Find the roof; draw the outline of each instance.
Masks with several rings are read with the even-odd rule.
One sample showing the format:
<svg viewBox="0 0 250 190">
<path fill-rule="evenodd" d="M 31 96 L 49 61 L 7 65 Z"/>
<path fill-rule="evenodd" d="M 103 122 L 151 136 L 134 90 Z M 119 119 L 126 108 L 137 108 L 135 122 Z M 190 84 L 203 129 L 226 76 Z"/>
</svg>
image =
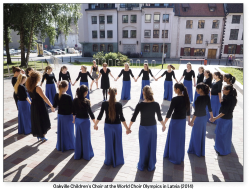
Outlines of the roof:
<svg viewBox="0 0 250 190">
<path fill-rule="evenodd" d="M 211 4 L 205 3 L 191 3 L 185 4 L 177 3 L 179 4 L 175 4 L 175 16 L 186 17 L 224 17 L 225 15 L 224 11 L 224 7 L 222 3 Z M 216 7 L 215 10 L 216 11 L 211 11 L 210 12 L 209 7 Z M 184 7 L 188 9 L 187 10 L 185 13 L 183 10 Z"/>
<path fill-rule="evenodd" d="M 226 11 L 229 13 L 243 13 L 243 3 L 239 3 L 241 4 L 226 4 Z"/>
</svg>

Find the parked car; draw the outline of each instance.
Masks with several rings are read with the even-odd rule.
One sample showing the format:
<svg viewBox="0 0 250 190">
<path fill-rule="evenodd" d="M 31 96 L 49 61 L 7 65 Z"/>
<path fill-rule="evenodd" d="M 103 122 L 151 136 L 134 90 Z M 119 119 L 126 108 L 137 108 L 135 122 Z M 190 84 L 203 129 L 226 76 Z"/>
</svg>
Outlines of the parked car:
<svg viewBox="0 0 250 190">
<path fill-rule="evenodd" d="M 37 52 L 36 48 L 35 50 L 30 50 L 31 53 L 37 53 Z"/>
<path fill-rule="evenodd" d="M 21 54 L 21 50 L 15 50 L 15 54 Z"/>
<path fill-rule="evenodd" d="M 59 55 L 59 52 L 54 50 L 52 50 L 49 52 L 53 55 Z"/>
<path fill-rule="evenodd" d="M 43 54 L 46 55 L 50 56 L 51 54 L 52 56 L 52 53 L 46 50 L 43 50 Z"/>
<path fill-rule="evenodd" d="M 62 49 L 51 49 L 59 52 L 61 53 L 59 54 L 66 54 L 65 51 L 60 50 Z"/>
<path fill-rule="evenodd" d="M 4 49 L 3 55 L 6 56 L 7 55 L 5 50 Z"/>
</svg>

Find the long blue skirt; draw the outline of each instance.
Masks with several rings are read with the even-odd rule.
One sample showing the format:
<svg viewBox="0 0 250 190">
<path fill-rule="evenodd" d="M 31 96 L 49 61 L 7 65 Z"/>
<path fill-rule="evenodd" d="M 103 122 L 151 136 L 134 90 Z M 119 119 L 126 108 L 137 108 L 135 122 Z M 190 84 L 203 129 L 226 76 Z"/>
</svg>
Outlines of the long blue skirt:
<svg viewBox="0 0 250 190">
<path fill-rule="evenodd" d="M 207 117 L 207 121 L 209 121 L 210 117 L 210 112 L 209 114 L 208 106 L 206 106 L 206 111 Z M 210 98 L 210 91 L 208 95 L 209 95 Z"/>
<path fill-rule="evenodd" d="M 150 81 L 148 80 L 142 80 L 141 94 L 140 97 L 141 100 L 144 100 L 143 94 L 143 90 L 144 86 L 149 85 L 150 87 Z"/>
<path fill-rule="evenodd" d="M 183 82 L 184 85 L 187 89 L 190 101 L 191 104 L 193 101 L 193 97 L 192 84 L 192 80 L 190 81 L 184 79 L 184 84 Z"/>
<path fill-rule="evenodd" d="M 211 106 L 214 118 L 215 117 L 219 115 L 219 111 L 221 106 L 221 103 L 219 101 L 219 96 L 217 95 L 211 95 L 211 101 L 210 99 L 211 103 Z M 213 123 L 216 124 L 217 124 L 217 120 Z M 216 134 L 216 130 L 215 128 L 215 132 Z"/>
<path fill-rule="evenodd" d="M 139 130 L 139 139 L 140 153 L 139 160 L 137 168 L 142 171 L 145 169 L 143 168 L 147 168 L 148 171 L 152 171 L 155 169 L 156 159 L 157 140 L 157 127 L 156 125 L 148 126 L 144 126 L 140 125 Z"/>
<path fill-rule="evenodd" d="M 23 101 L 19 101 L 19 99 L 17 103 L 18 107 L 18 134 L 24 134 L 26 135 L 31 133 L 31 110 L 30 105 L 27 100 Z"/>
<path fill-rule="evenodd" d="M 195 91 L 195 94 L 192 106 L 195 108 L 195 102 L 198 96 L 199 96 L 201 95 L 196 92 L 198 91 Z"/>
<path fill-rule="evenodd" d="M 225 119 L 219 118 L 217 124 L 217 129 L 215 141 L 215 150 L 221 155 L 227 155 L 231 153 L 232 135 L 232 119 Z"/>
<path fill-rule="evenodd" d="M 181 164 L 182 161 L 184 161 L 185 149 L 185 137 L 186 123 L 186 119 L 171 119 L 169 127 L 168 132 L 164 153 L 164 158 L 168 158 L 170 162 L 174 163 L 175 164 Z"/>
<path fill-rule="evenodd" d="M 53 106 L 54 100 L 54 98 L 56 93 L 56 89 L 55 84 L 46 84 L 46 88 L 45 93 L 47 97 Z"/>
<path fill-rule="evenodd" d="M 57 136 L 57 140 L 56 149 L 63 152 L 67 150 L 74 149 L 75 147 L 75 143 L 74 128 L 74 124 L 72 123 L 73 119 L 73 115 L 62 115 L 58 114 Z"/>
<path fill-rule="evenodd" d="M 123 150 L 122 141 L 122 128 L 121 124 L 109 124 L 105 123 L 104 127 L 105 143 L 105 159 L 104 164 L 109 165 L 113 165 L 113 167 L 124 164 Z"/>
<path fill-rule="evenodd" d="M 123 85 L 122 89 L 121 98 L 123 100 L 130 100 L 131 98 L 130 94 L 131 88 L 131 81 L 123 81 Z"/>
<path fill-rule="evenodd" d="M 164 100 L 172 101 L 170 100 L 172 100 L 173 90 L 173 82 L 171 81 L 166 81 L 165 79 L 164 86 Z"/>
<path fill-rule="evenodd" d="M 205 115 L 206 116 L 196 117 L 196 118 L 194 122 L 194 125 L 192 129 L 191 137 L 189 145 L 188 153 L 197 155 L 198 157 L 205 156 L 205 146 L 206 130 L 207 116 Z"/>
<path fill-rule="evenodd" d="M 71 88 L 71 85 L 69 81 L 68 85 L 69 83 L 68 90 L 66 92 L 67 94 L 71 96 L 71 97 L 73 101 L 73 96 Z"/>
<path fill-rule="evenodd" d="M 86 98 L 90 100 L 89 93 L 89 87 L 88 82 L 80 82 L 80 87 L 82 85 L 86 85 L 88 88 L 88 93 L 86 97 Z"/>
<path fill-rule="evenodd" d="M 91 140 L 90 121 L 89 119 L 84 119 L 76 118 L 75 121 L 75 132 L 76 136 L 75 141 L 75 152 L 74 159 L 80 159 L 82 158 L 86 160 L 90 160 L 94 155 L 94 153 L 92 147 Z"/>
</svg>

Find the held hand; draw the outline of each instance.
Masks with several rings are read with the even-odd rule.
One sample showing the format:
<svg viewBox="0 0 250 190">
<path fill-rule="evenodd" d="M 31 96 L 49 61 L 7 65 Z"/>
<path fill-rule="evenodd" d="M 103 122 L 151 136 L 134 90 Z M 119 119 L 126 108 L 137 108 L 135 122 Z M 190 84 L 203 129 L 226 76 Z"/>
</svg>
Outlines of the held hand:
<svg viewBox="0 0 250 190">
<path fill-rule="evenodd" d="M 196 84 L 194 84 L 194 87 L 196 87 Z"/>
<path fill-rule="evenodd" d="M 55 112 L 55 108 L 53 106 L 51 109 L 52 112 Z"/>
<path fill-rule="evenodd" d="M 223 99 L 219 98 L 221 99 L 219 99 L 220 103 L 223 102 Z"/>
<path fill-rule="evenodd" d="M 95 125 L 94 128 L 96 130 L 98 130 L 98 126 Z"/>
<path fill-rule="evenodd" d="M 126 131 L 126 133 L 127 135 L 131 133 L 132 131 L 128 128 Z"/>
<path fill-rule="evenodd" d="M 213 123 L 215 120 L 214 116 L 213 118 L 210 118 L 209 121 Z"/>
<path fill-rule="evenodd" d="M 158 81 L 158 79 L 155 79 L 155 81 Z"/>
<path fill-rule="evenodd" d="M 162 127 L 162 131 L 163 133 L 166 129 L 165 123 L 164 126 Z"/>
<path fill-rule="evenodd" d="M 188 125 L 192 127 L 193 127 L 194 123 L 193 122 L 189 122 Z"/>
<path fill-rule="evenodd" d="M 73 120 L 72 123 L 75 124 L 75 120 Z"/>
</svg>

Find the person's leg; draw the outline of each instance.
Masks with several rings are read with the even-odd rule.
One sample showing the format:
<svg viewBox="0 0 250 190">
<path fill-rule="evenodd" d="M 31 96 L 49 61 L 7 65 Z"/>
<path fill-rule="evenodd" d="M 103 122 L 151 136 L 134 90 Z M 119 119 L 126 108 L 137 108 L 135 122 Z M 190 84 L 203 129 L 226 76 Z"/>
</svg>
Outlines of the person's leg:
<svg viewBox="0 0 250 190">
<path fill-rule="evenodd" d="M 94 81 L 93 79 L 90 86 L 90 90 L 92 90 L 92 86 L 94 82 Z"/>
<path fill-rule="evenodd" d="M 98 90 L 98 80 L 96 80 L 96 83 L 95 81 L 96 84 Z"/>
<path fill-rule="evenodd" d="M 106 89 L 106 101 L 107 99 L 107 93 L 108 89 Z"/>
<path fill-rule="evenodd" d="M 105 100 L 105 89 L 103 89 L 103 100 Z"/>
</svg>

